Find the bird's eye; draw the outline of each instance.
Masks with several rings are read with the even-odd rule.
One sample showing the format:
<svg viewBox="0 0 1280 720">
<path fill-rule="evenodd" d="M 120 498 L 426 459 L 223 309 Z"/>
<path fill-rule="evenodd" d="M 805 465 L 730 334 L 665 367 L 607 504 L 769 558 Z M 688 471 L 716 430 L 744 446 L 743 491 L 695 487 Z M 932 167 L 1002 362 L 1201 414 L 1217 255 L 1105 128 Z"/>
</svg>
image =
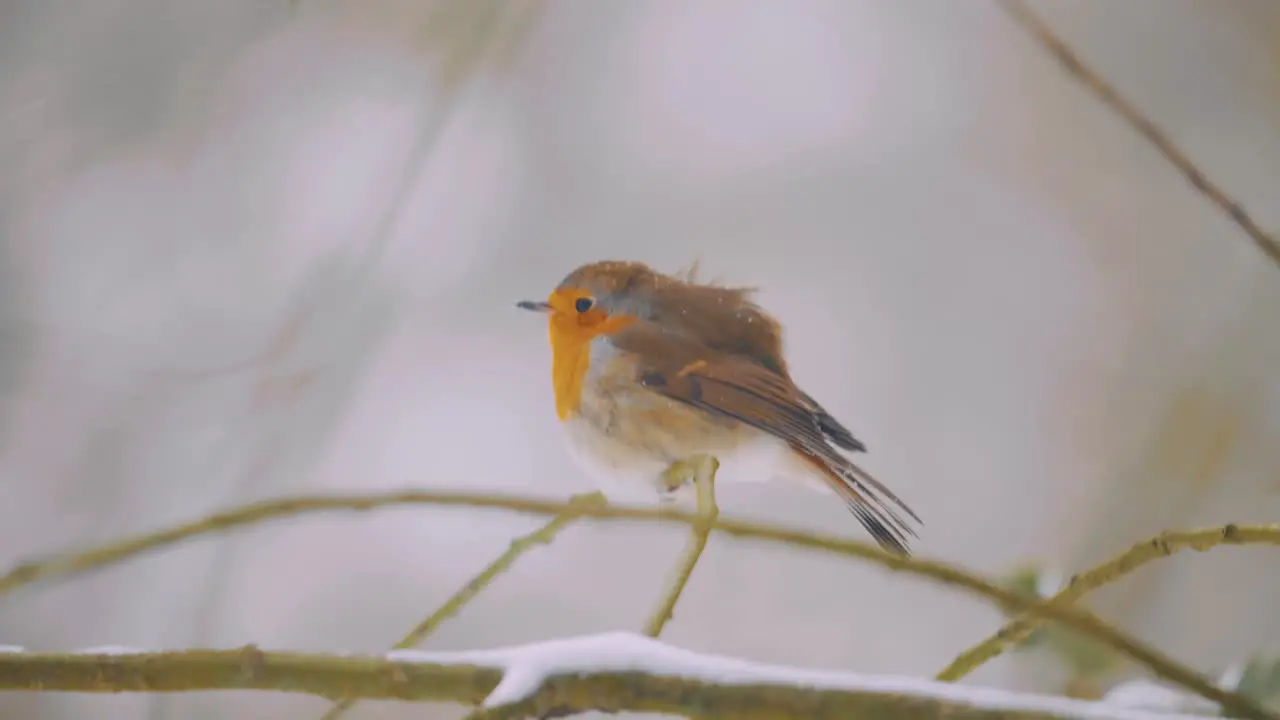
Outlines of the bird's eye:
<svg viewBox="0 0 1280 720">
<path fill-rule="evenodd" d="M 594 304 L 594 299 L 587 297 L 581 297 L 576 300 L 574 304 L 575 310 L 580 313 L 584 313 L 590 310 Z"/>
</svg>

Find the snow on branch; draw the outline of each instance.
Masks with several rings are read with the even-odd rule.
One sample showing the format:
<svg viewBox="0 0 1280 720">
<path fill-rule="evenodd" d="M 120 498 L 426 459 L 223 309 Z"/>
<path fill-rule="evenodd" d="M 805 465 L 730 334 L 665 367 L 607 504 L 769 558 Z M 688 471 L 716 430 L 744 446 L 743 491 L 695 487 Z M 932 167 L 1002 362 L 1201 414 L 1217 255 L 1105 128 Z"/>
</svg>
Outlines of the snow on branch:
<svg viewBox="0 0 1280 720">
<path fill-rule="evenodd" d="M 513 510 L 529 514 L 558 515 L 567 512 L 569 517 L 688 524 L 702 522 L 697 515 L 666 509 L 636 508 L 450 492 L 396 491 L 387 493 L 347 496 L 303 496 L 265 501 L 226 510 L 195 521 L 120 540 L 77 554 L 63 555 L 20 565 L 0 578 L 0 596 L 42 579 L 81 573 L 201 536 L 272 519 L 319 511 L 366 510 L 394 505 L 425 504 Z M 1187 688 L 1242 718 L 1276 720 L 1249 698 L 1221 689 L 1195 670 L 1111 626 L 1089 612 L 1064 604 L 1024 597 L 950 564 L 918 557 L 905 558 L 885 552 L 866 543 L 779 527 L 721 518 L 711 527 L 714 531 L 738 537 L 777 542 L 874 562 L 888 569 L 908 573 L 971 592 L 1020 613 L 1057 622 L 1107 646 L 1148 668 L 1155 676 Z M 1220 537 L 1205 547 L 1215 544 L 1274 543 L 1280 528 L 1231 526 L 1218 530 Z"/>
<path fill-rule="evenodd" d="M 763 720 L 871 717 L 1042 720 L 1206 720 L 1205 716 L 1154 714 L 1106 704 L 964 686 L 906 677 L 797 669 L 693 652 L 633 633 L 605 633 L 488 650 L 449 652 L 397 650 L 381 655 L 323 655 L 263 651 L 253 645 L 231 650 L 153 651 L 110 646 L 63 654 L 37 654 L 10 647 L 0 654 L 0 689 L 84 692 L 167 692 L 256 689 L 309 694 L 331 698 L 391 699 L 448 702 L 477 706 L 473 718 L 508 719 L 590 711 L 631 711 Z"/>
</svg>

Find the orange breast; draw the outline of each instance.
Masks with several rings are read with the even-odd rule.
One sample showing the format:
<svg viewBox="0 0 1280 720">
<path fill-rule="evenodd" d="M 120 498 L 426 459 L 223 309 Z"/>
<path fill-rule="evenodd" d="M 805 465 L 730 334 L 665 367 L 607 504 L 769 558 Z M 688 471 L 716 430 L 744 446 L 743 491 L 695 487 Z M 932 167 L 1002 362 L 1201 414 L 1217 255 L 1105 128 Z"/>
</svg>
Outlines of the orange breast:
<svg viewBox="0 0 1280 720">
<path fill-rule="evenodd" d="M 549 334 L 553 356 L 552 367 L 552 375 L 557 415 L 561 421 L 567 420 L 580 406 L 583 383 L 590 366 L 590 346 L 591 338 L 583 338 L 557 331 L 553 320 Z"/>
<path fill-rule="evenodd" d="M 598 336 L 619 331 L 634 322 L 635 318 L 624 316 L 614 316 L 591 318 L 595 322 L 581 323 L 581 317 L 562 313 L 553 313 L 549 319 L 549 339 L 553 355 L 552 376 L 557 415 L 562 422 L 568 419 L 580 408 L 583 388 L 590 366 L 591 343 Z"/>
</svg>

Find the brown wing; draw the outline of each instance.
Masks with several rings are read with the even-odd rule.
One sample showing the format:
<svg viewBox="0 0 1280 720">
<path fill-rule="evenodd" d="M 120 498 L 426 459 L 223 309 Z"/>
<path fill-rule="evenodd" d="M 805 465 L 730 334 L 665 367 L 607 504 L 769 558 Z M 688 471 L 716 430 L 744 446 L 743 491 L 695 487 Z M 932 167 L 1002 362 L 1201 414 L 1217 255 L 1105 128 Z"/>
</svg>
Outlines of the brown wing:
<svg viewBox="0 0 1280 720">
<path fill-rule="evenodd" d="M 755 362 L 752 358 L 729 354 L 706 347 L 683 333 L 641 320 L 611 338 L 618 348 L 643 359 L 638 370 L 638 381 L 654 392 L 709 412 L 737 419 L 784 441 L 806 461 L 815 467 L 839 494 L 866 529 L 885 549 L 907 555 L 907 535 L 916 536 L 914 531 L 895 510 L 895 506 L 920 523 L 919 518 L 887 488 L 828 444 L 822 421 L 826 414 L 810 397 L 798 389 L 790 379 Z"/>
<path fill-rule="evenodd" d="M 731 354 L 751 357 L 765 367 L 785 377 L 788 371 L 782 351 L 782 333 L 778 322 L 749 300 L 750 289 L 687 284 L 682 283 L 677 286 L 666 288 L 652 299 L 653 318 L 668 327 L 679 327 L 706 347 Z"/>
<path fill-rule="evenodd" d="M 692 284 L 677 280 L 663 287 L 664 291 L 652 300 L 653 318 L 664 326 L 678 328 L 707 348 L 730 355 L 747 357 L 789 382 L 790 378 L 783 352 L 781 326 L 775 319 L 750 300 L 751 289 Z M 796 390 L 803 402 L 817 418 L 819 427 L 829 440 L 845 450 L 864 453 L 867 447 L 811 397 Z"/>
</svg>

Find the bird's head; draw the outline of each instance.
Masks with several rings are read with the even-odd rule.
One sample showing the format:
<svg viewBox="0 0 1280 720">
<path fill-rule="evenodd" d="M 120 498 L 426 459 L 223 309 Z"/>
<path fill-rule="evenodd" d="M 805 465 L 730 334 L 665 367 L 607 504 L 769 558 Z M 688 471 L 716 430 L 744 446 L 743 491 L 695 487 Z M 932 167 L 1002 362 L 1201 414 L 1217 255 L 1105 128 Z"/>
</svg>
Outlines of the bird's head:
<svg viewBox="0 0 1280 720">
<path fill-rule="evenodd" d="M 558 338 L 570 341 L 586 342 L 599 335 L 616 332 L 638 319 L 648 317 L 652 314 L 653 298 L 662 276 L 643 263 L 620 261 L 602 261 L 581 266 L 569 273 L 550 294 L 545 301 L 520 301 L 516 307 L 547 314 L 553 345 Z"/>
</svg>

